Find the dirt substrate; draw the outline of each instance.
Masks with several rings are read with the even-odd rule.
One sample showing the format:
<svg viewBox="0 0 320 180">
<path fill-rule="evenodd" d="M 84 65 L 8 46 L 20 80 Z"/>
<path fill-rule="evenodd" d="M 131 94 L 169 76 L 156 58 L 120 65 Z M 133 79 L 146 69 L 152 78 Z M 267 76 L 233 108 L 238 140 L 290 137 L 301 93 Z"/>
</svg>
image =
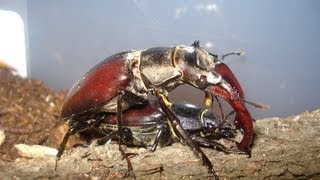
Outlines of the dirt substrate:
<svg viewBox="0 0 320 180">
<path fill-rule="evenodd" d="M 108 179 L 114 178 L 119 179 L 125 175 L 127 167 L 118 149 L 118 145 L 112 144 L 96 147 L 79 147 L 66 151 L 57 165 L 57 171 L 54 170 L 56 149 L 45 147 L 57 147 L 67 127 L 62 125 L 58 118 L 62 102 L 66 92 L 54 92 L 41 81 L 37 80 L 25 79 L 12 75 L 11 69 L 1 68 L 0 74 L 0 179 Z M 250 179 L 289 179 L 293 178 L 304 179 L 320 179 L 320 109 L 310 112 L 306 112 L 285 118 L 271 118 L 259 120 L 255 123 L 255 137 L 251 159 L 244 155 L 229 155 L 210 149 L 203 149 L 213 163 L 216 171 L 220 178 L 235 179 L 241 178 Z M 143 148 L 126 148 L 126 152 L 133 152 L 139 154 L 131 158 L 136 179 L 196 179 L 211 178 L 206 169 L 188 147 L 176 142 L 171 146 L 159 148 L 153 153 Z M 69 145 L 69 149 L 74 144 L 80 141 L 74 136 Z M 42 146 L 26 146 L 23 144 Z M 21 150 L 18 154 L 17 148 Z"/>
<path fill-rule="evenodd" d="M 18 157 L 16 151 L 12 148 L 14 144 L 20 143 L 33 144 L 43 144 L 47 141 L 51 129 L 57 125 L 62 102 L 66 92 L 55 92 L 41 81 L 32 79 L 26 79 L 13 75 L 14 71 L 13 69 L 1 67 L 0 70 L 0 129 L 4 130 L 6 137 L 5 141 L 0 150 L 0 159 L 7 161 L 12 161 Z"/>
</svg>

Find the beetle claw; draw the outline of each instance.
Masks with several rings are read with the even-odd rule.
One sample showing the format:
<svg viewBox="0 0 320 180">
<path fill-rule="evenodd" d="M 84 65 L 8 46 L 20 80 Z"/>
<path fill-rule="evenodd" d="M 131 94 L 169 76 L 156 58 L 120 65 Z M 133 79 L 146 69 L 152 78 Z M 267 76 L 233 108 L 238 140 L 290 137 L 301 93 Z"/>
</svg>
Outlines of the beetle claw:
<svg viewBox="0 0 320 180">
<path fill-rule="evenodd" d="M 123 178 L 134 177 L 132 178 L 136 179 L 136 177 L 131 163 L 129 159 L 130 158 L 133 156 L 139 155 L 136 153 L 124 153 L 123 151 L 122 156 L 122 160 L 125 159 L 127 160 L 127 162 L 128 167 L 124 176 L 123 177 Z M 129 160 L 130 163 L 128 163 Z"/>
<path fill-rule="evenodd" d="M 127 169 L 125 175 L 121 178 L 125 178 L 132 177 L 135 179 L 136 179 L 136 176 L 133 170 L 134 169 Z"/>
<path fill-rule="evenodd" d="M 247 155 L 252 156 L 248 154 L 252 154 L 251 153 L 250 149 L 249 151 L 245 151 L 241 150 L 236 146 L 232 146 L 229 150 L 228 152 L 231 154 L 232 154 Z"/>
</svg>

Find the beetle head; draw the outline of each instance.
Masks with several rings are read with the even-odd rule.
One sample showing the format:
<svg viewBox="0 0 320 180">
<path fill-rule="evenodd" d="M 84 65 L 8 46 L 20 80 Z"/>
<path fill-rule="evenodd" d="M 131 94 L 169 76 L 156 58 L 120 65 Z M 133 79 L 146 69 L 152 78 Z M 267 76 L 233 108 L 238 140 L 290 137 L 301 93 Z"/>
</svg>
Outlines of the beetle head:
<svg viewBox="0 0 320 180">
<path fill-rule="evenodd" d="M 199 43 L 197 41 L 190 46 L 180 46 L 174 55 L 174 61 L 176 65 L 178 65 L 183 74 L 183 81 L 192 85 L 206 92 L 206 101 L 212 97 L 210 96 L 218 96 L 225 100 L 233 109 L 239 117 L 240 123 L 240 127 L 244 132 L 244 136 L 242 140 L 238 145 L 238 148 L 242 151 L 249 153 L 250 151 L 249 146 L 251 142 L 253 134 L 252 127 L 252 119 L 248 111 L 241 100 L 243 93 L 238 94 L 238 91 L 242 90 L 240 85 L 229 69 L 224 67 L 218 67 L 222 62 L 218 60 L 217 56 L 210 53 L 203 48 L 199 47 Z M 206 105 L 210 105 L 212 103 L 206 103 Z M 230 79 L 230 77 L 234 77 L 234 79 Z"/>
<path fill-rule="evenodd" d="M 207 84 L 202 83 L 203 79 L 204 79 L 211 84 L 218 84 L 221 80 L 221 75 L 217 74 L 215 71 L 217 56 L 213 55 L 206 50 L 200 46 L 199 41 L 195 41 L 192 45 L 188 46 L 179 46 L 176 51 L 175 55 L 174 60 L 181 70 L 183 74 L 183 81 L 184 81 L 196 87 L 201 89 L 205 88 Z"/>
<path fill-rule="evenodd" d="M 218 56 L 209 52 L 205 49 L 201 47 L 199 41 L 195 41 L 194 43 L 189 46 L 179 46 L 178 51 L 175 55 L 175 61 L 179 66 L 183 73 L 183 80 L 188 83 L 200 89 L 204 89 L 209 86 L 214 85 L 220 85 L 228 91 L 232 88 L 236 91 L 241 98 L 243 98 L 244 94 L 242 89 L 237 79 L 227 65 L 221 61 L 227 56 L 235 54 L 236 55 L 242 55 L 244 52 L 234 52 L 223 55 L 221 60 Z"/>
<path fill-rule="evenodd" d="M 205 110 L 202 116 L 202 117 L 201 121 L 203 126 L 207 129 L 209 130 L 213 130 L 213 131 L 218 128 L 223 121 L 211 111 Z"/>
<path fill-rule="evenodd" d="M 224 121 L 216 115 L 215 115 L 213 111 L 210 111 L 206 110 L 202 115 L 201 121 L 202 125 L 203 126 L 202 131 L 205 135 L 209 136 L 213 135 L 214 136 L 225 138 L 233 138 L 235 135 L 235 129 L 228 123 Z"/>
</svg>

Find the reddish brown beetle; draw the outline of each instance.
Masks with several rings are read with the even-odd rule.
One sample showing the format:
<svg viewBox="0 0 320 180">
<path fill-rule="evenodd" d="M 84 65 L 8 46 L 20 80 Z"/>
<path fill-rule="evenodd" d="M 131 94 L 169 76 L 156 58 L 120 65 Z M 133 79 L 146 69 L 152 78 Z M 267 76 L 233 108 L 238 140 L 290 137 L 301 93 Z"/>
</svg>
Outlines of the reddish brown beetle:
<svg viewBox="0 0 320 180">
<path fill-rule="evenodd" d="M 228 67 L 215 56 L 199 46 L 199 41 L 195 41 L 191 46 L 162 47 L 152 48 L 140 51 L 127 51 L 116 54 L 106 59 L 97 65 L 82 77 L 72 88 L 69 92 L 65 100 L 60 117 L 68 122 L 70 128 L 62 143 L 57 156 L 59 159 L 63 150 L 62 146 L 65 144 L 70 134 L 80 131 L 99 122 L 95 120 L 103 113 L 117 113 L 118 127 L 121 130 L 122 111 L 130 108 L 135 105 L 145 103 L 148 94 L 152 94 L 156 96 L 159 102 L 161 108 L 168 118 L 169 125 L 172 127 L 173 133 L 186 142 L 201 159 L 204 165 L 208 167 L 210 172 L 215 173 L 211 162 L 199 147 L 188 135 L 182 127 L 179 119 L 170 108 L 171 104 L 167 97 L 168 92 L 180 85 L 184 84 L 188 84 L 202 90 L 206 93 L 206 103 L 213 96 L 219 96 L 229 103 L 236 113 L 237 117 L 238 125 L 244 132 L 243 139 L 234 147 L 234 151 L 244 152 L 249 154 L 253 131 L 252 121 L 251 117 L 242 100 L 243 92 L 240 85 Z M 123 137 L 123 133 L 119 133 L 120 144 Z"/>
</svg>

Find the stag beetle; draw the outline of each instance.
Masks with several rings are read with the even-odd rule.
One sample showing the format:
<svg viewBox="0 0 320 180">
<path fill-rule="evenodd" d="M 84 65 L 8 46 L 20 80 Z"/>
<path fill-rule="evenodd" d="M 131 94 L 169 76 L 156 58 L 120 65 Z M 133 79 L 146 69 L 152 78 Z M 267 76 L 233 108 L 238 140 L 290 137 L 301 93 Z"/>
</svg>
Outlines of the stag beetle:
<svg viewBox="0 0 320 180">
<path fill-rule="evenodd" d="M 158 144 L 165 146 L 170 144 L 175 141 L 179 141 L 184 142 L 171 132 L 170 127 L 168 124 L 166 114 L 162 111 L 158 102 L 149 100 L 144 105 L 136 105 L 122 112 L 122 129 L 123 137 L 122 141 L 126 146 L 144 147 L 146 148 L 151 146 L 151 151 L 155 151 Z M 170 108 L 180 120 L 182 127 L 196 144 L 202 147 L 213 148 L 228 154 L 231 153 L 238 153 L 226 147 L 217 141 L 220 139 L 228 139 L 231 141 L 235 137 L 236 131 L 228 121 L 222 119 L 215 114 L 210 110 L 198 107 L 192 104 L 186 103 L 173 103 Z M 76 124 L 69 129 L 78 129 L 72 133 L 79 133 L 81 138 L 85 139 L 88 142 L 95 141 L 97 145 L 105 144 L 111 140 L 117 140 L 118 131 L 117 122 L 117 117 L 116 113 L 105 113 L 97 115 L 92 121 L 98 121 L 83 127 L 85 129 L 79 129 Z M 68 137 L 72 134 L 68 134 L 64 141 L 66 144 Z M 215 175 L 217 179 L 219 178 Z"/>
<path fill-rule="evenodd" d="M 144 50 L 133 50 L 121 52 L 111 56 L 94 67 L 77 82 L 76 82 L 67 95 L 64 102 L 60 116 L 63 119 L 73 128 L 70 128 L 61 144 L 67 139 L 69 134 L 80 131 L 88 126 L 99 122 L 94 119 L 102 113 L 117 113 L 118 128 L 122 130 L 122 111 L 128 109 L 133 106 L 145 103 L 148 94 L 152 94 L 156 96 L 161 108 L 166 115 L 168 123 L 175 135 L 186 142 L 208 168 L 210 172 L 215 173 L 212 164 L 208 158 L 182 127 L 180 120 L 170 108 L 172 104 L 167 97 L 168 93 L 178 86 L 184 84 L 188 84 L 197 88 L 205 92 L 205 101 L 208 106 L 213 96 L 219 96 L 231 105 L 237 116 L 238 127 L 242 129 L 244 134 L 242 139 L 233 150 L 250 154 L 250 148 L 253 132 L 252 120 L 250 115 L 242 100 L 243 93 L 241 87 L 231 71 L 226 65 L 219 60 L 217 55 L 213 55 L 199 45 L 199 41 L 195 41 L 191 46 L 182 45 L 173 47 L 157 47 Z M 124 135 L 118 129 L 119 135 L 120 145 Z M 63 150 L 60 146 L 57 158 L 61 156 Z M 125 154 L 119 145 L 119 151 Z M 129 159 L 127 158 L 128 164 L 129 167 Z"/>
<path fill-rule="evenodd" d="M 166 119 L 167 118 L 156 101 L 147 101 L 147 104 L 134 106 L 124 111 L 123 110 L 122 129 L 124 136 L 123 143 L 128 146 L 143 147 L 147 147 L 152 146 L 151 151 L 155 151 L 158 144 L 165 146 L 176 140 L 182 140 L 177 138 L 172 133 Z M 186 103 L 173 103 L 171 109 L 180 120 L 182 127 L 188 134 L 199 146 L 208 147 L 212 147 L 218 150 L 220 150 L 226 153 L 234 153 L 232 151 L 216 141 L 222 138 L 229 139 L 235 137 L 236 129 L 233 128 L 231 124 L 214 114 L 213 111 L 201 108 L 192 104 Z M 98 146 L 114 139 L 117 140 L 117 118 L 115 113 L 107 113 L 95 119 L 100 122 L 93 127 L 87 126 L 89 132 L 83 131 L 79 133 L 82 138 L 90 141 L 95 138 L 98 138 L 97 142 Z"/>
</svg>

